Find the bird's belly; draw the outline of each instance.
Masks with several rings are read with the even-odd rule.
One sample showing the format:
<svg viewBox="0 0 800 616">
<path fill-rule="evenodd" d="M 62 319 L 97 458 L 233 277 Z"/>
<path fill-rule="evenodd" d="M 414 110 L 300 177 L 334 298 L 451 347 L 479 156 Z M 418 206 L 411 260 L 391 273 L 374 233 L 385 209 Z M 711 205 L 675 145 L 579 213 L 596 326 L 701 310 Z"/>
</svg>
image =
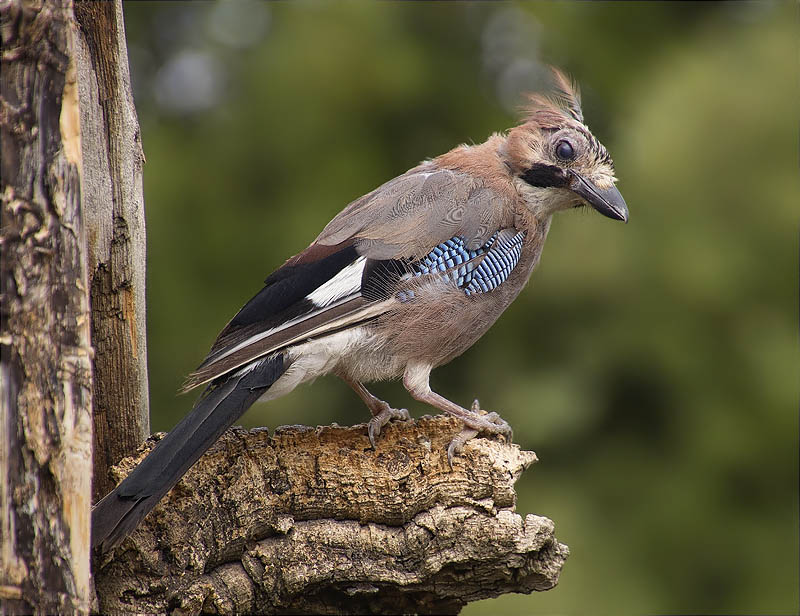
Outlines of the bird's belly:
<svg viewBox="0 0 800 616">
<path fill-rule="evenodd" d="M 261 396 L 260 401 L 268 401 L 285 395 L 301 384 L 332 372 L 345 375 L 355 380 L 363 381 L 386 380 L 402 376 L 405 365 L 400 358 L 387 354 L 373 333 L 364 327 L 357 327 L 328 335 L 290 347 L 286 352 L 286 362 L 290 363 L 289 367 L 279 379 Z"/>
<path fill-rule="evenodd" d="M 368 326 L 382 342 L 382 350 L 391 357 L 399 359 L 402 366 L 411 363 L 424 363 L 435 367 L 446 363 L 461 354 L 476 342 L 495 322 L 506 306 L 507 302 L 498 302 L 500 293 L 466 296 L 463 291 L 452 285 L 441 284 L 430 293 L 417 293 L 412 300 L 401 304 Z"/>
</svg>

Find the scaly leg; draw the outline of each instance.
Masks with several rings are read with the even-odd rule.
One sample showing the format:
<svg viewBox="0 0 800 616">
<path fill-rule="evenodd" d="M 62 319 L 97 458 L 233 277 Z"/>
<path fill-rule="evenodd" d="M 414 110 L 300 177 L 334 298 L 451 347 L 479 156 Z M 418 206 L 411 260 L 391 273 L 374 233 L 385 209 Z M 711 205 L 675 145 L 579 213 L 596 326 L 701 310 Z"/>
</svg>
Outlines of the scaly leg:
<svg viewBox="0 0 800 616">
<path fill-rule="evenodd" d="M 373 416 L 368 425 L 368 435 L 372 448 L 375 449 L 375 442 L 380 433 L 382 428 L 391 420 L 411 420 L 409 412 L 405 409 L 395 409 L 369 392 L 363 384 L 344 376 L 340 375 L 343 380 L 350 386 L 363 401 L 369 409 Z"/>
<path fill-rule="evenodd" d="M 429 382 L 431 367 L 423 364 L 410 364 L 406 369 L 403 380 L 404 386 L 415 399 L 426 403 L 463 421 L 465 425 L 464 429 L 452 440 L 448 447 L 448 461 L 452 467 L 453 456 L 459 453 L 466 442 L 481 432 L 502 435 L 510 442 L 512 438 L 512 430 L 509 424 L 496 413 L 481 411 L 477 399 L 473 404 L 471 410 L 463 408 L 431 390 Z"/>
</svg>

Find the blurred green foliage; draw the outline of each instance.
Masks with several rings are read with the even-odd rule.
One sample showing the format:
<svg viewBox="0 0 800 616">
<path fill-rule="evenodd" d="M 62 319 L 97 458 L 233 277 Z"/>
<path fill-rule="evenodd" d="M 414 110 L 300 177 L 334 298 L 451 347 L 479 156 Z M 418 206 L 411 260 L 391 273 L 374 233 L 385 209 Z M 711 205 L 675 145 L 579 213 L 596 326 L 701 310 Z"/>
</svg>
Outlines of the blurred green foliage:
<svg viewBox="0 0 800 616">
<path fill-rule="evenodd" d="M 542 459 L 518 484 L 519 512 L 549 515 L 572 552 L 556 589 L 531 596 L 508 596 L 468 606 L 464 614 L 796 613 L 798 609 L 798 358 L 797 313 L 798 116 L 797 5 L 793 3 L 469 3 L 125 4 L 126 26 L 147 162 L 145 188 L 148 225 L 148 336 L 153 430 L 168 430 L 190 407 L 193 399 L 174 395 L 183 378 L 203 358 L 216 333 L 283 260 L 304 248 L 343 205 L 422 160 L 512 126 L 522 91 L 541 84 L 542 63 L 558 64 L 582 84 L 587 122 L 611 150 L 631 213 L 630 225 L 615 224 L 594 214 L 564 213 L 555 220 L 540 267 L 528 288 L 488 334 L 462 357 L 434 372 L 433 388 L 465 405 L 476 395 L 513 424 L 517 441 Z M 246 426 L 365 421 L 366 411 L 345 384 L 328 377 L 268 405 L 257 405 L 242 420 Z M 418 414 L 431 412 L 412 401 L 397 383 L 374 385 L 375 393 Z"/>
</svg>

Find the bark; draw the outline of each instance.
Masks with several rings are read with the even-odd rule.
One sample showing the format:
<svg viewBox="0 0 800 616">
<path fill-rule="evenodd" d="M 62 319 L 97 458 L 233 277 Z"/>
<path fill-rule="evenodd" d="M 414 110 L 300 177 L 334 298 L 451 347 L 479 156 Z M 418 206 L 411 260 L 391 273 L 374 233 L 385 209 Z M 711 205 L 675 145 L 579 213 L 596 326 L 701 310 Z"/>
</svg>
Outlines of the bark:
<svg viewBox="0 0 800 616">
<path fill-rule="evenodd" d="M 88 236 L 88 261 L 91 295 L 91 335 L 94 348 L 94 470 L 93 494 L 95 502 L 112 488 L 107 468 L 134 452 L 149 433 L 149 415 L 145 328 L 145 225 L 142 180 L 143 153 L 138 122 L 131 91 L 121 0 L 113 2 L 77 2 L 74 8 L 79 29 L 76 48 L 80 102 L 83 162 L 82 198 Z"/>
<path fill-rule="evenodd" d="M 0 333 L 0 555 L 0 610 L 4 613 L 87 613 L 89 606 L 89 512 L 91 492 L 91 356 L 84 228 L 80 208 L 81 147 L 74 47 L 75 27 L 70 0 L 3 2 L 0 23 L 2 34 L 2 72 L 0 76 L 0 205 L 2 209 L 0 279 L 2 298 Z"/>
<path fill-rule="evenodd" d="M 95 566 L 95 580 L 101 612 L 250 613 L 457 613 L 466 602 L 511 593 L 553 588 L 569 549 L 555 540 L 553 523 L 545 517 L 517 515 L 513 485 L 524 469 L 536 461 L 535 454 L 495 440 L 477 439 L 469 442 L 450 470 L 446 457 L 446 445 L 459 428 L 459 422 L 442 416 L 389 425 L 380 437 L 376 451 L 370 449 L 364 426 L 311 428 L 298 426 L 278 429 L 271 437 L 265 429 L 231 429 L 191 470 L 133 534 Z M 113 471 L 118 482 L 153 447 L 156 437 L 135 457 L 126 459 Z"/>
</svg>

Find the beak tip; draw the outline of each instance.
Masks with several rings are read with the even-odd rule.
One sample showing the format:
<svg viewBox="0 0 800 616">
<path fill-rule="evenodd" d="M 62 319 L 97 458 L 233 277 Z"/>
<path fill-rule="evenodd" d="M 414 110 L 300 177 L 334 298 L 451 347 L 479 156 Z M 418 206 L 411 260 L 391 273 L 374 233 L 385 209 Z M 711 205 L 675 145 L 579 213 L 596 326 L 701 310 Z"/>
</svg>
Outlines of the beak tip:
<svg viewBox="0 0 800 616">
<path fill-rule="evenodd" d="M 572 181 L 570 186 L 571 190 L 602 215 L 612 219 L 621 221 L 627 224 L 629 215 L 627 206 L 622 196 L 617 188 L 613 186 L 606 189 L 600 189 L 592 182 L 578 173 L 572 172 Z"/>
<path fill-rule="evenodd" d="M 605 202 L 604 207 L 595 207 L 596 210 L 605 216 L 613 220 L 622 222 L 626 225 L 629 221 L 629 213 L 626 207 L 613 207 L 606 203 Z"/>
<path fill-rule="evenodd" d="M 614 220 L 622 222 L 626 225 L 629 221 L 629 213 L 626 206 L 621 207 L 617 204 L 612 205 L 607 200 L 599 203 L 590 203 L 591 206 L 597 211 L 603 215 Z"/>
</svg>

